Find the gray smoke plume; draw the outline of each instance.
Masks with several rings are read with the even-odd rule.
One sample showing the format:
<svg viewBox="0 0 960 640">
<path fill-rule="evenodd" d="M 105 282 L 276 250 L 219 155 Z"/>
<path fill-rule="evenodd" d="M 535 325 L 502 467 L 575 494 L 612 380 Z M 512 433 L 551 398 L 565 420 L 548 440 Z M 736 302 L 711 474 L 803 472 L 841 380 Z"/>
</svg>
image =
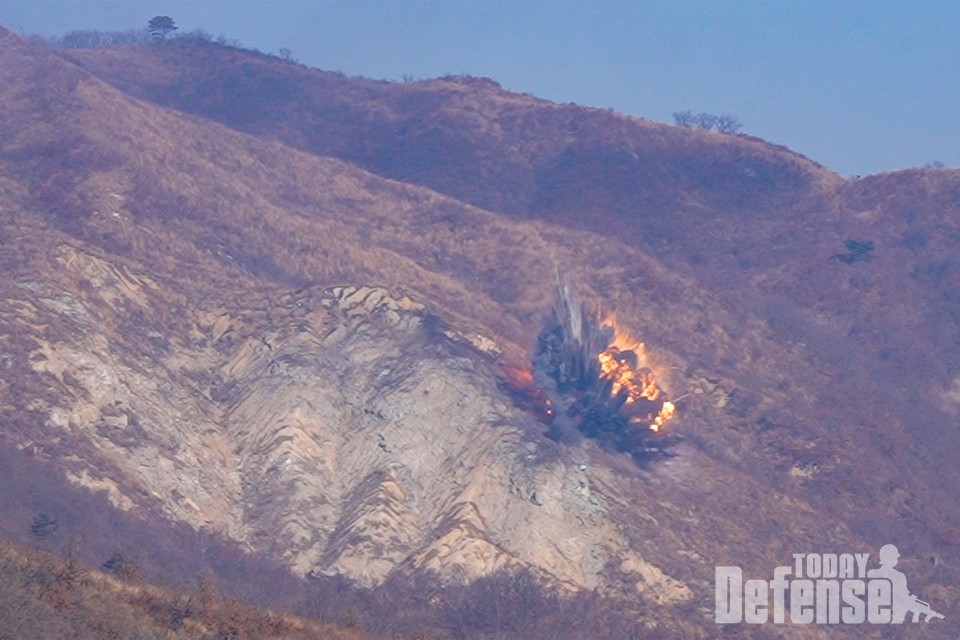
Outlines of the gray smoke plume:
<svg viewBox="0 0 960 640">
<path fill-rule="evenodd" d="M 613 348 L 614 327 L 600 324 L 599 317 L 576 298 L 568 281 L 558 284 L 557 296 L 544 328 L 539 335 L 532 363 L 533 383 L 547 398 L 552 413 L 548 435 L 554 439 L 570 443 L 578 443 L 581 437 L 593 438 L 618 451 L 630 452 L 637 460 L 644 461 L 668 455 L 667 449 L 676 438 L 648 429 L 642 418 L 656 416 L 664 401 L 641 400 L 627 404 L 628 394 L 624 388 L 613 394 L 613 381 L 602 376 L 598 355 Z M 631 351 L 620 352 L 615 350 L 618 361 L 629 363 L 635 370 L 638 356 Z"/>
</svg>

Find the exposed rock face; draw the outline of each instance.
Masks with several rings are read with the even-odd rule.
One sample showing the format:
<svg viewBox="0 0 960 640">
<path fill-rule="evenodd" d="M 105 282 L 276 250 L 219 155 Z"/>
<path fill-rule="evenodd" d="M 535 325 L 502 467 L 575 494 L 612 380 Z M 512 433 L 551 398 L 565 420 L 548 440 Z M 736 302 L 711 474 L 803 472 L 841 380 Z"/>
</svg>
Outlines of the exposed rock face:
<svg viewBox="0 0 960 640">
<path fill-rule="evenodd" d="M 510 566 L 524 566 L 569 589 L 603 587 L 609 565 L 636 576 L 638 588 L 666 601 L 688 599 L 690 590 L 636 553 L 608 515 L 605 496 L 592 487 L 589 466 L 571 460 L 554 444 L 539 437 L 542 429 L 498 387 L 492 339 L 445 325 L 418 302 L 374 287 L 350 286 L 280 295 L 269 323 L 219 310 L 198 310 L 189 325 L 190 339 L 169 338 L 179 346 L 166 357 L 168 377 L 148 376 L 127 360 L 97 327 L 103 320 L 89 302 L 66 294 L 38 300 L 53 312 L 71 317 L 79 330 L 63 341 L 40 343 L 31 355 L 34 371 L 70 382 L 73 400 L 45 408 L 48 426 L 81 437 L 114 465 L 115 474 L 105 474 L 88 460 L 74 459 L 72 481 L 108 492 L 116 506 L 128 509 L 150 496 L 173 517 L 220 531 L 258 551 L 284 558 L 298 573 L 341 573 L 364 585 L 377 585 L 394 571 L 428 570 L 447 580 L 468 579 Z M 158 307 L 151 281 L 65 247 L 61 257 L 66 268 L 100 280 L 99 296 L 107 313 L 131 306 Z"/>
<path fill-rule="evenodd" d="M 283 139 L 276 109 L 267 108 L 271 124 L 249 135 L 115 90 L 69 59 L 146 78 L 205 70 L 199 88 L 246 85 L 252 54 L 216 49 L 217 57 L 174 57 L 172 66 L 142 63 L 175 48 L 120 50 L 66 57 L 5 34 L 0 40 L 0 374 L 0 438 L 17 446 L 133 514 L 159 506 L 171 519 L 222 532 L 253 550 L 280 557 L 299 572 L 339 572 L 371 585 L 395 571 L 430 570 L 451 581 L 510 565 L 527 565 L 558 586 L 594 588 L 647 609 L 646 621 L 676 620 L 692 638 L 717 633 L 712 610 L 714 566 L 730 564 L 761 578 L 802 550 L 866 551 L 895 540 L 912 584 L 946 611 L 959 600 L 957 567 L 923 559 L 957 557 L 958 520 L 956 322 L 958 174 L 920 171 L 850 183 L 761 141 L 673 129 L 514 97 L 518 127 L 534 156 L 543 142 L 563 156 L 534 183 L 547 220 L 517 221 L 417 186 L 381 178 Z M 676 456 L 645 469 L 588 442 L 562 447 L 542 437 L 543 427 L 499 389 L 497 364 L 532 346 L 550 300 L 556 265 L 566 266 L 587 301 L 600 301 L 648 341 L 650 367 L 678 405 Z M 512 133 L 493 146 L 468 144 L 479 164 L 420 150 L 438 168 L 500 190 L 501 169 L 487 164 L 520 144 Z M 392 87 L 408 107 L 437 122 L 430 92 L 442 102 L 467 93 L 441 80 L 415 101 L 403 97 L 417 85 Z M 876 260 L 849 263 L 833 257 L 847 238 L 876 240 Z M 377 127 L 357 126 L 344 137 L 347 147 L 379 155 Z M 507 104 L 471 87 L 468 113 L 482 127 L 504 120 L 473 105 Z M 449 189 L 489 206 L 516 198 L 474 188 Z M 581 128 L 575 148 L 551 124 L 557 114 Z M 304 102 L 311 133 L 331 115 Z M 370 93 L 360 112 L 373 115 L 387 103 Z M 354 94 L 345 78 L 331 93 L 337 100 Z M 221 78 L 220 52 L 239 75 Z M 270 82 L 284 71 L 266 57 Z M 224 104 L 248 109 L 226 92 Z"/>
<path fill-rule="evenodd" d="M 688 590 L 636 555 L 604 514 L 601 495 L 591 495 L 587 470 L 546 454 L 547 443 L 530 440 L 530 417 L 514 407 L 497 387 L 492 361 L 451 330 L 441 334 L 429 327 L 436 322 L 418 304 L 371 287 L 343 287 L 290 301 L 304 313 L 326 313 L 325 326 L 319 333 L 302 325 L 285 335 L 272 335 L 242 370 L 231 370 L 239 383 L 229 394 L 226 426 L 238 450 L 247 504 L 255 506 L 245 521 L 253 545 L 265 541 L 302 571 L 340 572 L 370 586 L 398 568 L 428 569 L 448 578 L 479 576 L 511 564 L 525 564 L 574 588 L 602 586 L 606 561 L 614 558 L 665 599 L 683 599 Z"/>
</svg>

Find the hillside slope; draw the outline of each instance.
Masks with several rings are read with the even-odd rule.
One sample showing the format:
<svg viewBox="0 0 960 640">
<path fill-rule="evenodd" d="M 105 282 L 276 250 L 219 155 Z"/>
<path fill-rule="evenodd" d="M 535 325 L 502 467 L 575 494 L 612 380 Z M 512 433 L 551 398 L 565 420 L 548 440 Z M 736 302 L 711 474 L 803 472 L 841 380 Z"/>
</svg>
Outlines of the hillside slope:
<svg viewBox="0 0 960 640">
<path fill-rule="evenodd" d="M 263 612 L 219 597 L 209 582 L 200 590 L 192 592 L 165 590 L 141 583 L 131 584 L 99 571 L 85 570 L 72 559 L 65 560 L 0 541 L 0 637 L 13 639 L 40 638 L 47 640 L 102 640 L 106 638 L 122 638 L 129 640 L 248 638 L 299 640 L 371 640 L 373 636 L 357 630 L 342 629 L 284 615 Z"/>
<path fill-rule="evenodd" d="M 780 339 L 807 346 L 809 358 L 832 377 L 831 385 L 854 385 L 844 393 L 864 405 L 883 404 L 877 414 L 852 418 L 863 424 L 889 423 L 892 416 L 912 439 L 934 431 L 931 452 L 953 451 L 958 445 L 952 425 L 956 362 L 960 361 L 955 291 L 960 269 L 953 255 L 960 204 L 960 170 L 914 170 L 848 182 L 807 159 L 757 139 L 695 131 L 569 105 L 559 105 L 502 90 L 490 80 L 451 78 L 404 84 L 353 79 L 289 64 L 279 59 L 189 39 L 167 46 L 63 52 L 66 56 L 124 91 L 322 156 L 339 157 L 381 175 L 430 187 L 469 203 L 515 217 L 544 219 L 597 233 L 640 249 L 724 298 L 728 305 L 764 319 Z M 868 255 L 849 255 L 845 244 L 874 247 Z M 911 426 L 919 413 L 932 425 L 919 433 Z M 857 389 L 863 370 L 877 380 Z M 901 389 L 874 399 L 877 386 Z M 920 465 L 943 470 L 950 458 Z"/>
<path fill-rule="evenodd" d="M 857 404 L 850 428 L 865 428 L 884 451 L 906 451 L 906 441 L 923 441 L 917 466 L 935 471 L 925 484 L 952 467 L 950 453 L 960 446 L 953 428 L 955 372 L 960 353 L 955 289 L 960 267 L 952 256 L 960 210 L 960 171 L 916 170 L 848 182 L 803 157 L 753 138 L 704 133 L 505 92 L 491 81 L 459 77 L 403 84 L 346 78 L 293 65 L 268 56 L 188 40 L 165 46 L 64 52 L 67 57 L 129 93 L 320 155 L 339 157 L 386 176 L 425 185 L 471 203 L 513 216 L 552 220 L 569 227 L 585 228 L 642 250 L 711 291 L 734 313 L 763 320 L 776 338 L 805 350 L 803 357 L 828 377 L 846 413 Z M 874 248 L 864 255 L 849 254 L 845 243 Z M 192 56 L 202 56 L 209 64 L 191 64 Z"/>
<path fill-rule="evenodd" d="M 273 139 L 314 154 L 341 158 L 384 176 L 428 187 L 479 207 L 524 218 L 538 217 L 600 232 L 611 232 L 610 221 L 617 221 L 616 236 L 647 249 L 699 252 L 724 236 L 701 228 L 718 224 L 738 228 L 762 222 L 756 214 L 778 208 L 788 219 L 799 203 L 808 202 L 842 183 L 838 176 L 803 157 L 757 139 L 695 131 L 573 105 L 561 105 L 504 90 L 491 80 L 458 76 L 404 84 L 352 78 L 293 65 L 276 58 L 220 46 L 199 40 L 183 40 L 156 47 L 62 51 L 61 55 L 132 95 L 217 121 L 238 130 Z"/>
<path fill-rule="evenodd" d="M 485 210 L 427 188 L 378 176 L 348 162 L 297 150 L 272 133 L 258 137 L 124 93 L 53 52 L 0 35 L 0 141 L 0 262 L 2 266 L 3 438 L 32 455 L 56 460 L 70 480 L 106 493 L 119 509 L 157 508 L 173 519 L 220 532 L 254 552 L 281 559 L 299 573 L 339 573 L 366 584 L 424 572 L 448 584 L 508 566 L 526 567 L 561 590 L 590 589 L 631 602 L 650 625 L 666 619 L 677 632 L 712 633 L 712 567 L 732 563 L 761 576 L 799 549 L 873 549 L 893 539 L 900 543 L 915 590 L 946 608 L 957 601 L 955 568 L 925 563 L 932 556 L 949 557 L 957 542 L 956 477 L 926 465 L 938 452 L 912 441 L 907 427 L 866 381 L 840 381 L 759 306 L 740 304 L 764 288 L 714 292 L 694 268 L 674 269 L 629 243 L 587 230 Z M 676 457 L 646 470 L 589 442 L 570 448 L 543 438 L 544 426 L 509 393 L 501 368 L 521 361 L 551 300 L 558 267 L 568 271 L 586 298 L 599 302 L 647 342 L 651 360 L 681 409 L 674 427 L 685 440 Z M 836 177 L 793 155 L 751 161 L 788 163 L 805 189 L 831 189 Z M 146 48 L 95 54 L 135 68 Z M 719 140 L 739 153 L 753 141 Z M 789 199 L 790 189 L 774 190 L 771 202 Z M 844 273 L 860 265 L 828 260 Z"/>
</svg>

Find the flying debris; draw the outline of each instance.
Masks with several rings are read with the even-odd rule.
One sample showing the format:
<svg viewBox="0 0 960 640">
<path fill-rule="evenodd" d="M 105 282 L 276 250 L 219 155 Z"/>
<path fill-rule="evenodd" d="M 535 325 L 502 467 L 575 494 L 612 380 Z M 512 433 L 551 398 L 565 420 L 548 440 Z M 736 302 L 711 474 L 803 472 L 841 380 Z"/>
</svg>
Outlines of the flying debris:
<svg viewBox="0 0 960 640">
<path fill-rule="evenodd" d="M 630 341 L 618 331 L 614 320 L 602 320 L 575 297 L 568 282 L 558 285 L 557 297 L 544 328 L 539 335 L 532 363 L 532 385 L 543 395 L 545 420 L 549 425 L 548 435 L 554 439 L 573 443 L 584 437 L 595 439 L 618 451 L 630 452 L 639 462 L 671 455 L 667 449 L 677 440 L 664 429 L 676 410 L 656 381 L 653 372 L 644 365 L 643 344 Z"/>
</svg>

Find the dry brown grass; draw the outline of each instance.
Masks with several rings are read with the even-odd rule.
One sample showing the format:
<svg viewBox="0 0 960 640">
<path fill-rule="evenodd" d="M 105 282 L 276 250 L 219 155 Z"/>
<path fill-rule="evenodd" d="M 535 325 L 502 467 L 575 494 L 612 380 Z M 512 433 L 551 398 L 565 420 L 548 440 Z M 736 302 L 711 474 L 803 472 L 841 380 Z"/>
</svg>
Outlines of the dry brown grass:
<svg viewBox="0 0 960 640">
<path fill-rule="evenodd" d="M 101 572 L 84 568 L 75 561 L 24 549 L 0 539 L 0 638 L 86 639 L 99 640 L 114 638 L 129 640 L 170 638 L 206 640 L 229 638 L 233 639 L 366 640 L 374 637 L 357 629 L 345 629 L 257 609 L 219 597 L 211 583 L 203 583 L 193 592 L 178 591 L 122 581 Z"/>
<path fill-rule="evenodd" d="M 744 493 L 743 519 L 790 504 L 795 514 L 764 523 L 765 562 L 779 550 L 776 535 L 833 543 L 854 538 L 882 543 L 878 536 L 910 540 L 917 557 L 933 550 L 947 558 L 959 543 L 956 406 L 944 404 L 960 362 L 957 246 L 960 241 L 960 175 L 955 171 L 913 171 L 848 182 L 802 158 L 757 140 L 687 131 L 508 94 L 488 84 L 453 79 L 405 86 L 350 80 L 215 46 L 153 47 L 64 53 L 93 72 L 91 76 L 48 51 L 31 51 L 8 37 L 0 43 L 0 173 L 3 267 L 14 279 L 31 277 L 71 288 L 50 256 L 64 242 L 158 279 L 170 306 L 140 320 L 162 332 L 179 332 L 178 319 L 197 306 L 260 309 L 282 292 L 305 286 L 358 283 L 405 289 L 445 318 L 497 335 L 514 352 L 523 352 L 550 300 L 557 267 L 570 272 L 586 297 L 603 301 L 629 328 L 641 331 L 673 394 L 692 393 L 680 406 L 679 429 L 697 450 L 743 481 L 715 489 L 717 494 Z M 700 487 L 681 487 L 650 495 L 630 486 L 666 522 L 678 497 L 695 507 L 722 543 L 743 534 L 723 506 L 728 497 L 701 496 Z M 876 241 L 875 259 L 851 265 L 830 258 L 851 238 Z M 10 380 L 9 398 L 57 393 L 31 380 Z M 18 427 L 36 422 L 23 403 L 10 417 Z M 724 551 L 695 531 L 682 530 L 693 545 Z M 46 326 L 50 338 L 70 327 Z M 380 178 L 356 165 L 409 183 Z M 102 78 L 142 99 L 112 89 Z M 790 473 L 816 471 L 801 480 Z"/>
<path fill-rule="evenodd" d="M 479 207 L 525 218 L 533 216 L 609 234 L 611 219 L 621 223 L 616 235 L 646 249 L 713 214 L 734 220 L 767 208 L 792 209 L 796 202 L 837 186 L 839 177 L 798 155 L 753 138 L 699 132 L 572 105 L 559 105 L 503 90 L 492 81 L 456 77 L 406 84 L 353 79 L 289 64 L 278 59 L 197 41 L 184 41 L 161 47 L 135 47 L 62 52 L 103 79 L 132 94 L 312 153 L 344 159 L 381 175 L 428 187 Z"/>
</svg>

